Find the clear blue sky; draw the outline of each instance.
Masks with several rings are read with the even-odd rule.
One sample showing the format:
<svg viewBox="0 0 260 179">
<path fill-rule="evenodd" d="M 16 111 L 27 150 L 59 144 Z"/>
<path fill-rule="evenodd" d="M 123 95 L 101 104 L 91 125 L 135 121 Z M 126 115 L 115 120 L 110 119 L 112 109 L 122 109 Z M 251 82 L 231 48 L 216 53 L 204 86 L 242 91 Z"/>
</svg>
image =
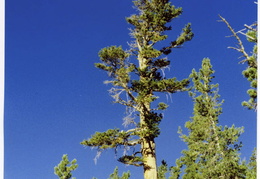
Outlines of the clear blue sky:
<svg viewBox="0 0 260 179">
<path fill-rule="evenodd" d="M 79 143 L 87 138 L 96 131 L 104 131 L 110 128 L 118 127 L 123 129 L 122 120 L 125 114 L 125 108 L 117 104 L 112 104 L 112 100 L 107 91 L 111 87 L 102 83 L 108 78 L 105 73 L 95 68 L 94 63 L 99 61 L 97 54 L 101 48 L 112 45 L 122 45 L 126 50 L 130 41 L 128 26 L 124 19 L 134 13 L 131 0 L 101 0 L 97 1 L 77 0 L 7 0 L 6 5 L 6 31 L 5 104 L 5 179 L 57 179 L 53 172 L 53 167 L 59 163 L 63 154 L 68 154 L 70 159 L 77 158 L 79 167 L 73 174 L 79 179 L 90 179 L 94 177 L 101 179 L 107 178 L 117 164 L 120 173 L 131 169 L 132 179 L 142 179 L 142 168 L 126 167 L 115 160 L 114 150 L 103 152 L 96 165 L 93 160 L 97 151 L 82 147 Z M 225 101 L 222 114 L 219 119 L 222 126 L 234 124 L 238 127 L 244 126 L 245 132 L 240 138 L 244 145 L 241 151 L 241 159 L 249 159 L 252 151 L 256 144 L 256 112 L 245 110 L 241 105 L 241 101 L 248 99 L 246 91 L 250 85 L 240 72 L 247 66 L 238 63 L 240 54 L 226 47 L 236 45 L 235 39 L 224 37 L 231 34 L 225 24 L 217 22 L 219 13 L 227 19 L 236 30 L 242 29 L 244 24 L 250 24 L 256 21 L 257 6 L 253 0 L 220 0 L 216 1 L 202 0 L 174 0 L 173 4 L 178 7 L 183 7 L 184 13 L 172 23 L 173 30 L 169 34 L 169 38 L 176 38 L 185 24 L 190 22 L 195 35 L 192 41 L 186 43 L 183 48 L 175 50 L 169 57 L 172 61 L 170 71 L 166 70 L 166 76 L 171 77 L 175 76 L 181 79 L 187 77 L 193 68 L 199 69 L 203 58 L 209 57 L 216 72 L 215 82 L 220 84 L 220 95 Z M 178 126 L 182 126 L 192 115 L 192 102 L 186 93 L 172 94 L 172 100 L 168 99 L 170 106 L 164 114 L 165 118 L 161 124 L 161 136 L 156 140 L 158 161 L 164 159 L 168 162 L 169 166 L 173 165 L 186 145 L 181 141 L 177 132 Z M 251 52 L 251 45 L 246 48 Z M 161 98 L 168 100 L 165 95 Z"/>
</svg>

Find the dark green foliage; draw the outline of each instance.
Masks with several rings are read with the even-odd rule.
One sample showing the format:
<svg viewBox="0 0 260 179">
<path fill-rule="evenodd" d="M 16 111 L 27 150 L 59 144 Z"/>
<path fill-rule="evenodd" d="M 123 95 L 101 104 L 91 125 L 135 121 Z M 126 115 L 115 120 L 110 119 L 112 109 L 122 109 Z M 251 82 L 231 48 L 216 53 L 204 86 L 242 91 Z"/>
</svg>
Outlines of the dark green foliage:
<svg viewBox="0 0 260 179">
<path fill-rule="evenodd" d="M 221 106 L 224 101 L 219 101 L 218 86 L 217 84 L 211 84 L 214 72 L 209 59 L 203 59 L 202 66 L 199 72 L 193 71 L 190 77 L 192 78 L 194 86 L 191 93 L 194 103 L 194 109 L 193 116 L 190 121 L 186 122 L 185 126 L 189 131 L 189 135 L 182 134 L 181 129 L 180 131 L 182 140 L 187 143 L 188 149 L 182 151 L 183 156 L 176 161 L 176 166 L 171 168 L 172 176 L 169 178 L 179 178 L 182 174 L 182 178 L 187 179 L 194 178 L 198 179 L 211 178 L 244 178 L 245 174 L 246 166 L 240 163 L 239 153 L 238 152 L 243 144 L 237 142 L 239 137 L 243 131 L 243 128 L 227 127 L 218 126 L 218 117 L 222 112 Z"/>
<path fill-rule="evenodd" d="M 168 108 L 168 105 L 164 103 L 160 102 L 162 103 L 158 103 L 158 110 L 164 110 Z"/>
<path fill-rule="evenodd" d="M 141 10 L 141 13 L 138 15 L 133 15 L 126 20 L 136 28 L 133 32 L 133 37 L 139 42 L 146 42 L 146 44 L 143 43 L 139 45 L 145 47 L 148 45 L 153 44 L 159 41 L 165 40 L 167 37 L 164 32 L 171 30 L 171 26 L 166 25 L 170 22 L 175 18 L 182 14 L 182 8 L 176 8 L 167 0 L 138 0 L 133 2 L 137 8 Z M 171 47 L 182 45 L 185 41 L 192 40 L 193 34 L 190 29 L 190 25 L 187 25 L 183 30 L 180 36 L 174 41 L 172 43 Z M 148 49 L 144 55 L 150 54 Z M 158 51 L 157 55 L 153 55 L 154 58 L 160 54 Z M 150 51 L 153 51 L 153 48 L 150 48 Z M 170 46 L 165 49 L 170 49 Z M 142 39 L 145 38 L 145 40 Z"/>
<path fill-rule="evenodd" d="M 56 176 L 57 175 L 60 179 L 70 179 L 72 176 L 71 172 L 75 170 L 78 166 L 76 163 L 78 161 L 75 159 L 70 162 L 68 159 L 68 155 L 66 154 L 64 155 L 63 156 L 61 162 L 60 162 L 57 167 L 56 165 L 54 168 L 54 172 Z M 74 176 L 72 179 L 76 179 Z"/>
<path fill-rule="evenodd" d="M 131 155 L 124 155 L 118 159 L 120 162 L 137 166 L 143 166 L 145 170 L 150 167 L 145 164 L 143 158 L 150 155 L 155 158 L 154 147 L 154 140 L 160 133 L 159 125 L 163 117 L 161 111 L 167 109 L 168 105 L 161 102 L 156 102 L 157 98 L 156 93 L 174 93 L 180 91 L 185 91 L 189 83 L 189 79 L 178 80 L 173 77 L 167 79 L 162 71 L 170 65 L 170 60 L 167 59 L 167 55 L 171 53 L 172 49 L 180 46 L 192 39 L 193 35 L 190 24 L 188 24 L 183 28 L 181 33 L 176 39 L 171 41 L 169 45 L 161 46 L 161 43 L 157 45 L 162 47 L 155 48 L 155 44 L 168 38 L 167 31 L 171 30 L 170 22 L 175 18 L 182 14 L 182 8 L 176 8 L 167 0 L 137 0 L 133 1 L 138 13 L 126 18 L 127 22 L 132 25 L 131 36 L 134 40 L 130 45 L 130 50 L 123 50 L 121 46 L 113 46 L 104 48 L 100 50 L 99 55 L 101 62 L 95 64 L 96 67 L 107 72 L 110 80 L 105 82 L 113 85 L 110 92 L 116 103 L 122 104 L 127 107 L 127 111 L 132 111 L 126 119 L 130 119 L 123 124 L 134 124 L 135 127 L 126 131 L 115 129 L 110 129 L 105 132 L 97 132 L 89 140 L 84 140 L 81 144 L 86 146 L 95 147 L 100 150 L 122 146 L 128 147 L 131 146 L 141 145 L 141 150 L 136 152 Z M 139 122 L 132 121 L 137 115 L 139 118 Z M 155 109 L 151 109 L 151 104 L 158 107 Z M 156 169 L 156 166 L 151 167 Z"/>
<path fill-rule="evenodd" d="M 182 12 L 181 8 L 176 8 L 169 3 L 169 1 L 159 0 L 151 0 L 153 1 L 145 0 L 136 0 L 138 1 L 133 1 L 136 7 L 142 11 L 143 12 L 138 15 L 133 15 L 129 18 L 126 18 L 128 22 L 133 25 L 138 32 L 135 36 L 136 40 L 137 39 L 145 37 L 149 38 L 149 40 L 153 42 L 157 42 L 163 40 L 167 38 L 167 36 L 162 34 L 163 32 L 171 29 L 171 27 L 170 26 L 166 26 L 166 23 L 170 22 L 173 18 L 178 17 Z"/>
<path fill-rule="evenodd" d="M 98 149 L 102 149 L 113 148 L 117 147 L 119 145 L 127 145 L 127 139 L 129 136 L 126 132 L 122 131 L 120 133 L 119 129 L 110 129 L 105 132 L 97 132 L 93 135 L 91 137 L 89 140 L 85 140 L 80 144 L 85 145 L 92 147 L 98 147 Z"/>
</svg>

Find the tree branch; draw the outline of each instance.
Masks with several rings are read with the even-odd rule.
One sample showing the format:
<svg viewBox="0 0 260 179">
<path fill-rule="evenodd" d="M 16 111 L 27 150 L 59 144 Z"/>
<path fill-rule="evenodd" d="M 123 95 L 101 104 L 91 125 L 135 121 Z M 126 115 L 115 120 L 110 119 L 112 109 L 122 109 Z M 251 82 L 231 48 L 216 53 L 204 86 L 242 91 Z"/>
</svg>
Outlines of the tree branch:
<svg viewBox="0 0 260 179">
<path fill-rule="evenodd" d="M 248 60 L 249 59 L 249 55 L 246 53 L 245 49 L 241 40 L 237 34 L 231 26 L 227 21 L 227 20 L 223 18 L 223 17 L 219 15 L 219 16 L 221 19 L 221 21 L 225 23 L 234 36 L 237 40 L 240 47 L 241 48 L 228 47 L 234 49 L 242 53 L 243 55 L 246 59 L 247 60 L 243 60 L 244 62 Z"/>
</svg>

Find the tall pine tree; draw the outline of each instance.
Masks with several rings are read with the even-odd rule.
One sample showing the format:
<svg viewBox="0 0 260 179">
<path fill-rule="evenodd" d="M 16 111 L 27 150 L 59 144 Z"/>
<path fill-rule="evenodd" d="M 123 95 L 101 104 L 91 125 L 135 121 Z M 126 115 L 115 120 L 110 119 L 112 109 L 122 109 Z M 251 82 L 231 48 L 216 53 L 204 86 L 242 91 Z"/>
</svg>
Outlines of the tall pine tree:
<svg viewBox="0 0 260 179">
<path fill-rule="evenodd" d="M 236 128 L 233 126 L 229 128 L 218 125 L 218 118 L 222 111 L 221 104 L 222 106 L 223 101 L 219 101 L 218 84 L 212 84 L 213 76 L 214 72 L 211 65 L 210 60 L 206 58 L 202 61 L 202 66 L 199 72 L 193 70 L 191 76 L 194 85 L 191 93 L 194 103 L 194 109 L 193 116 L 190 121 L 186 122 L 185 127 L 189 130 L 189 135 L 182 134 L 181 128 L 180 131 L 182 140 L 187 143 L 188 149 L 182 151 L 183 156 L 176 162 L 177 166 L 171 169 L 172 174 L 171 179 L 178 178 L 181 176 L 185 179 L 189 179 L 194 178 L 194 179 L 227 178 L 231 179 L 240 178 L 244 178 L 246 166 L 241 164 L 238 151 L 241 147 L 241 143 L 238 143 L 238 138 L 243 131 L 243 128 Z"/>
<path fill-rule="evenodd" d="M 157 43 L 167 39 L 166 32 L 172 29 L 168 24 L 175 18 L 182 14 L 182 9 L 174 6 L 167 0 L 136 0 L 133 1 L 138 13 L 133 15 L 125 20 L 132 25 L 131 36 L 134 40 L 130 45 L 130 50 L 123 50 L 121 46 L 112 46 L 102 49 L 99 53 L 99 57 L 102 62 L 95 64 L 97 68 L 107 71 L 110 79 L 107 83 L 113 84 L 110 92 L 116 103 L 126 106 L 130 114 L 125 119 L 124 125 L 133 124 L 134 128 L 128 130 L 110 129 L 104 132 L 97 132 L 90 138 L 80 143 L 83 145 L 97 148 L 99 152 L 109 148 L 116 148 L 122 145 L 126 149 L 135 147 L 134 152 L 130 155 L 125 154 L 117 160 L 125 164 L 144 167 L 144 179 L 157 179 L 156 153 L 155 148 L 155 138 L 159 136 L 160 132 L 159 124 L 163 116 L 160 111 L 167 109 L 167 104 L 157 101 L 156 93 L 173 93 L 184 90 L 189 83 L 189 79 L 178 80 L 175 78 L 166 78 L 162 73 L 163 69 L 169 66 L 171 61 L 166 58 L 174 48 L 179 47 L 185 42 L 191 40 L 193 36 L 189 23 L 184 27 L 180 35 L 168 45 L 161 46 L 163 43 Z M 133 121 L 137 115 L 139 120 Z M 127 94 L 125 99 L 122 94 Z"/>
</svg>

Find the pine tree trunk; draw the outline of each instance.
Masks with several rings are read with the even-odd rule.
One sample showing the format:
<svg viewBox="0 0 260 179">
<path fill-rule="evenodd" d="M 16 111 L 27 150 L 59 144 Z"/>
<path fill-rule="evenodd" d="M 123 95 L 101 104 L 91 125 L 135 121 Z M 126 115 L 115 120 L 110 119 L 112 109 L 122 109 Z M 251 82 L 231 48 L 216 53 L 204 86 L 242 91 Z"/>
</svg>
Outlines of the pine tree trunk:
<svg viewBox="0 0 260 179">
<path fill-rule="evenodd" d="M 141 151 L 142 156 L 143 160 L 144 178 L 145 179 L 157 179 L 157 171 L 156 158 L 155 145 L 154 136 L 148 136 L 150 135 L 143 137 L 142 136 Z M 150 108 L 150 102 L 146 101 L 146 100 L 151 98 L 153 94 L 148 93 L 144 95 L 143 96 L 143 101 L 141 102 L 140 109 L 140 121 L 141 129 L 143 126 L 143 130 L 149 130 L 149 125 L 147 125 L 144 114 L 148 112 L 149 113 L 151 109 Z M 139 54 L 138 56 L 139 66 L 140 69 L 143 70 L 147 68 L 147 62 L 148 60 L 144 58 Z M 142 49 L 139 44 L 137 41 L 137 43 L 141 54 Z M 140 76 L 140 81 L 144 81 L 142 80 L 146 77 Z M 144 41 L 143 43 L 144 45 L 148 42 Z"/>
<path fill-rule="evenodd" d="M 154 136 L 149 135 L 147 136 L 142 137 L 141 150 L 141 152 L 143 160 L 144 178 L 145 179 L 157 179 L 157 172 L 156 157 L 156 153 L 155 149 L 156 145 L 155 146 Z M 145 119 L 145 115 L 141 111 L 140 116 L 140 123 L 143 128 L 143 130 L 150 130 L 147 128 L 147 124 Z M 150 108 L 150 103 L 146 103 L 145 108 L 147 109 L 143 109 L 142 107 L 142 111 L 143 111 L 148 110 L 149 112 Z"/>
<path fill-rule="evenodd" d="M 152 140 L 147 138 L 143 141 L 142 146 L 142 154 L 144 162 L 144 167 L 143 165 L 144 171 L 144 179 L 157 179 L 157 171 L 156 162 L 155 147 L 155 143 L 153 139 Z"/>
</svg>

